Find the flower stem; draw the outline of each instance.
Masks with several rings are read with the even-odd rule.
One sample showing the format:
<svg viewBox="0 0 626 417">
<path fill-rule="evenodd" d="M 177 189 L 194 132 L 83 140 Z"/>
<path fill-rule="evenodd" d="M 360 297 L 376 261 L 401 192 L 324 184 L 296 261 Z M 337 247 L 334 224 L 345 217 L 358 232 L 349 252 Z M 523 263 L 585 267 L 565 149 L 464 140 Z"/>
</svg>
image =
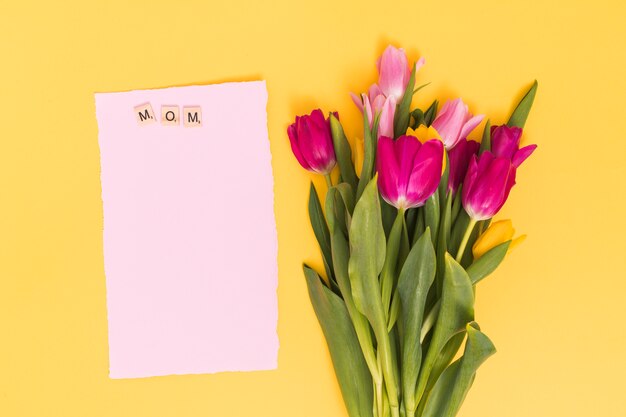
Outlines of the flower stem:
<svg viewBox="0 0 626 417">
<path fill-rule="evenodd" d="M 326 183 L 329 189 L 333 186 L 332 184 L 332 180 L 330 174 L 326 174 L 324 175 L 326 182 Z"/>
<path fill-rule="evenodd" d="M 471 218 L 470 217 L 470 221 L 468 225 L 460 245 L 458 252 L 457 251 L 456 261 L 460 263 L 464 253 L 467 243 L 477 221 Z"/>
</svg>

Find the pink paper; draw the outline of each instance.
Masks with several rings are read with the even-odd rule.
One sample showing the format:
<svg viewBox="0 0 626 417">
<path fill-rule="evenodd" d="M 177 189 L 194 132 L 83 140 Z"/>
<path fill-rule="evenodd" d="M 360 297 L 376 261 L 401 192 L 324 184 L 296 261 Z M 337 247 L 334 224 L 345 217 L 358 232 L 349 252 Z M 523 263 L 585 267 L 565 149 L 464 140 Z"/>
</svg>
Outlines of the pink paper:
<svg viewBox="0 0 626 417">
<path fill-rule="evenodd" d="M 95 94 L 101 156 L 101 175 L 104 216 L 104 256 L 107 292 L 110 378 L 130 378 L 174 374 L 188 374 L 276 369 L 277 363 L 277 241 L 273 208 L 273 183 L 266 117 L 267 92 L 264 81 Z M 161 105 L 179 105 L 181 120 L 184 106 L 201 106 L 202 127 L 166 126 L 161 124 Z M 138 123 L 133 107 L 150 102 L 158 122 L 143 126 Z"/>
</svg>

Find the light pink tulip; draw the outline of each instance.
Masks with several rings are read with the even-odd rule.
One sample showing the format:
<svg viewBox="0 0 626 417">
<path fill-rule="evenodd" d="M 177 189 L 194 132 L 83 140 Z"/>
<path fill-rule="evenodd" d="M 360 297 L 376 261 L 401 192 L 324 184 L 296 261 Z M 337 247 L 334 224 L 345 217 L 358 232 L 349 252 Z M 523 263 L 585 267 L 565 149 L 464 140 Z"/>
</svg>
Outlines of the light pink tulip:
<svg viewBox="0 0 626 417">
<path fill-rule="evenodd" d="M 381 93 L 376 84 L 370 87 L 369 94 L 362 94 L 361 98 L 352 93 L 351 95 L 353 100 L 359 109 L 367 115 L 370 129 L 372 128 L 376 115 L 380 114 L 379 124 L 377 137 L 384 136 L 393 137 L 393 125 L 396 107 L 397 103 L 394 97 L 386 97 Z"/>
<path fill-rule="evenodd" d="M 382 55 L 376 63 L 379 74 L 379 85 L 382 92 L 386 97 L 393 97 L 399 102 L 403 96 L 410 77 L 410 69 L 405 51 L 402 49 L 389 45 L 384 51 Z"/>
<path fill-rule="evenodd" d="M 393 123 L 397 104 L 402 99 L 411 75 L 408 59 L 403 49 L 394 47 L 390 45 L 385 50 L 376 63 L 379 73 L 379 82 L 370 87 L 367 94 L 357 95 L 351 92 L 351 97 L 361 112 L 366 112 L 371 129 L 376 115 L 380 114 L 378 137 L 383 136 L 394 137 Z M 420 58 L 415 64 L 414 71 L 419 70 L 425 63 L 424 58 Z"/>
<path fill-rule="evenodd" d="M 473 116 L 469 111 L 468 106 L 458 97 L 457 99 L 446 102 L 434 121 L 432 125 L 440 135 L 444 143 L 445 148 L 448 150 L 452 149 L 461 139 L 467 138 L 470 132 L 476 128 L 480 124 L 484 117 L 484 115 Z"/>
</svg>

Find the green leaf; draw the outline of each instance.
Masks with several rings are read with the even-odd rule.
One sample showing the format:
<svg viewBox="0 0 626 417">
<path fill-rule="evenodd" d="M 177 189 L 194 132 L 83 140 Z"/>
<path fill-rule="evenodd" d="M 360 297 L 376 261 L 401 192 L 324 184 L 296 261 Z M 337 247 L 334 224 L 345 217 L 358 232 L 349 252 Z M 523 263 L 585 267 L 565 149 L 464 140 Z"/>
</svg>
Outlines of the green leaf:
<svg viewBox="0 0 626 417">
<path fill-rule="evenodd" d="M 417 219 L 413 233 L 412 244 L 415 244 L 419 237 L 424 233 L 425 229 L 424 213 L 424 209 L 425 208 L 421 207 L 420 208 L 416 208 L 417 212 Z"/>
<path fill-rule="evenodd" d="M 307 266 L 303 266 L 310 298 L 315 312 L 327 342 L 337 379 L 339 383 L 347 410 L 350 417 L 372 417 L 373 392 L 371 377 L 359 345 L 355 331 L 343 301 L 321 283 L 319 275 Z"/>
<path fill-rule="evenodd" d="M 349 275 L 352 288 L 352 293 L 357 309 L 367 317 L 375 331 L 382 327 L 386 328 L 386 320 L 383 306 L 378 278 L 384 264 L 386 248 L 386 241 L 381 220 L 381 213 L 376 182 L 375 177 L 366 188 L 361 198 L 356 205 L 350 230 L 350 238 L 351 256 L 349 260 Z"/>
<path fill-rule="evenodd" d="M 412 94 L 414 95 L 419 91 L 432 83 L 433 82 L 428 82 L 424 84 L 423 84 L 418 87 L 414 89 Z"/>
<path fill-rule="evenodd" d="M 415 404 L 419 403 L 426 389 L 430 374 L 443 348 L 454 335 L 464 330 L 467 323 L 474 319 L 474 296 L 472 284 L 466 272 L 450 255 L 445 253 L 445 271 L 440 310 L 434 329 L 433 335 L 418 380 Z"/>
<path fill-rule="evenodd" d="M 383 308 L 387 317 L 389 317 L 389 310 L 391 303 L 392 295 L 396 279 L 396 267 L 398 260 L 399 249 L 403 227 L 403 212 L 398 211 L 398 213 L 394 222 L 387 240 L 385 261 L 381 272 L 380 281 Z"/>
<path fill-rule="evenodd" d="M 369 183 L 372 178 L 376 156 L 377 134 L 377 127 L 380 115 L 381 114 L 375 115 L 375 121 L 373 125 L 373 129 L 370 129 L 369 124 L 369 120 L 366 112 L 363 112 L 364 132 L 364 159 L 361 173 L 357 189 L 356 200 L 358 200 L 362 194 L 365 188 Z"/>
<path fill-rule="evenodd" d="M 311 183 L 310 187 L 309 206 L 309 211 L 310 221 L 315 235 L 321 250 L 324 264 L 329 281 L 334 280 L 332 269 L 329 265 L 332 265 L 332 261 L 330 243 L 330 235 L 327 223 L 323 213 L 318 195 L 312 182 Z"/>
<path fill-rule="evenodd" d="M 427 110 L 424 113 L 424 124 L 428 127 L 430 127 L 435 119 L 437 115 L 438 109 L 438 100 L 434 100 Z"/>
<path fill-rule="evenodd" d="M 351 286 L 349 279 L 348 259 L 350 255 L 348 242 L 343 234 L 339 230 L 335 230 L 331 238 L 331 242 L 333 259 L 333 265 L 337 279 L 337 281 L 350 317 L 353 323 L 361 349 L 363 353 L 368 367 L 375 381 L 380 381 L 381 377 L 378 372 L 376 355 L 374 349 L 371 330 L 366 317 L 357 310 L 352 297 Z"/>
<path fill-rule="evenodd" d="M 390 405 L 393 409 L 398 407 L 398 395 L 395 383 L 396 373 L 393 362 L 393 353 L 391 349 L 391 343 L 387 329 L 387 318 L 383 305 L 378 277 L 384 265 L 386 248 L 386 241 L 381 219 L 381 209 L 378 195 L 377 180 L 375 176 L 365 189 L 355 208 L 350 230 L 350 244 L 351 254 L 348 267 L 353 299 L 358 310 L 367 317 L 375 334 Z"/>
<path fill-rule="evenodd" d="M 424 212 L 425 226 L 430 228 L 433 244 L 436 244 L 436 239 L 438 235 L 440 218 L 440 210 L 439 193 L 435 192 L 426 202 L 424 206 Z"/>
<path fill-rule="evenodd" d="M 357 186 L 357 179 L 354 167 L 352 161 L 352 154 L 350 146 L 345 134 L 342 125 L 332 112 L 329 117 L 334 149 L 337 161 L 341 174 L 342 179 L 346 182 L 355 190 Z"/>
<path fill-rule="evenodd" d="M 463 356 L 444 371 L 431 392 L 426 402 L 422 417 L 454 417 L 459 410 L 473 382 L 477 370 L 487 358 L 495 353 L 495 347 L 486 335 L 480 331 L 476 323 L 471 323 L 466 326 L 467 332 L 467 340 Z"/>
<path fill-rule="evenodd" d="M 445 206 L 442 212 L 439 228 L 439 234 L 437 240 L 437 251 L 436 249 L 437 257 L 437 294 L 440 295 L 442 290 L 443 282 L 443 278 L 445 274 L 445 255 L 448 251 L 448 242 L 450 238 L 450 233 L 451 205 L 452 199 L 450 195 L 444 196 Z"/>
<path fill-rule="evenodd" d="M 411 250 L 400 273 L 397 289 L 400 296 L 404 331 L 403 335 L 402 370 L 403 397 L 405 401 L 405 407 L 408 411 L 408 415 L 412 415 L 416 408 L 414 393 L 415 393 L 422 356 L 422 349 L 420 341 L 420 337 L 427 295 L 435 276 L 435 253 L 430 236 L 430 230 L 426 229 Z"/>
<path fill-rule="evenodd" d="M 489 275 L 497 268 L 504 258 L 507 252 L 511 242 L 511 239 L 494 247 L 481 256 L 480 258 L 476 260 L 467 268 L 467 272 L 471 280 L 474 285 Z"/>
<path fill-rule="evenodd" d="M 480 144 L 479 151 L 479 155 L 483 153 L 485 151 L 490 151 L 491 149 L 491 123 L 488 119 L 485 125 L 482 138 Z"/>
<path fill-rule="evenodd" d="M 334 186 L 339 192 L 343 200 L 345 207 L 350 215 L 352 215 L 354 208 L 354 195 L 352 189 L 348 183 L 343 182 Z"/>
<path fill-rule="evenodd" d="M 421 109 L 416 109 L 411 112 L 411 116 L 412 116 L 414 121 L 411 127 L 416 130 L 420 125 L 425 124 L 424 121 L 424 114 Z"/>
<path fill-rule="evenodd" d="M 448 152 L 444 152 L 445 163 L 445 167 L 440 179 L 440 183 L 437 191 L 439 195 L 439 199 L 440 205 L 446 201 L 446 197 L 448 192 L 448 185 L 449 177 L 450 163 L 449 159 Z"/>
<path fill-rule="evenodd" d="M 514 126 L 518 127 L 523 128 L 526 122 L 529 113 L 533 104 L 537 89 L 539 83 L 535 80 L 531 87 L 521 100 L 513 112 L 507 124 L 509 126 Z"/>
<path fill-rule="evenodd" d="M 413 95 L 413 91 L 415 84 L 415 66 L 413 69 L 402 99 L 396 109 L 394 117 L 394 133 L 395 137 L 405 134 L 409 126 L 410 118 L 410 107 Z"/>
</svg>

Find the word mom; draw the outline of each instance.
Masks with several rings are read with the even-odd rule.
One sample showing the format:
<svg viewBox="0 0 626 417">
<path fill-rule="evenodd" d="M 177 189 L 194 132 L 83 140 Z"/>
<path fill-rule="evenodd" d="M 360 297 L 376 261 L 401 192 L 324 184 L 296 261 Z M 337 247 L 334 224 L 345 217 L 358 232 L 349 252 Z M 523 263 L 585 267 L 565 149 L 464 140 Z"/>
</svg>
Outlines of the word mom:
<svg viewBox="0 0 626 417">
<path fill-rule="evenodd" d="M 168 126 L 176 126 L 180 125 L 180 110 L 179 106 L 171 105 L 161 105 L 161 115 L 160 119 L 161 125 Z M 186 127 L 198 127 L 202 126 L 202 110 L 200 106 L 183 106 L 183 125 Z M 157 122 L 156 116 L 150 103 L 146 103 L 134 107 L 136 119 L 139 125 L 143 126 L 155 123 Z"/>
</svg>

